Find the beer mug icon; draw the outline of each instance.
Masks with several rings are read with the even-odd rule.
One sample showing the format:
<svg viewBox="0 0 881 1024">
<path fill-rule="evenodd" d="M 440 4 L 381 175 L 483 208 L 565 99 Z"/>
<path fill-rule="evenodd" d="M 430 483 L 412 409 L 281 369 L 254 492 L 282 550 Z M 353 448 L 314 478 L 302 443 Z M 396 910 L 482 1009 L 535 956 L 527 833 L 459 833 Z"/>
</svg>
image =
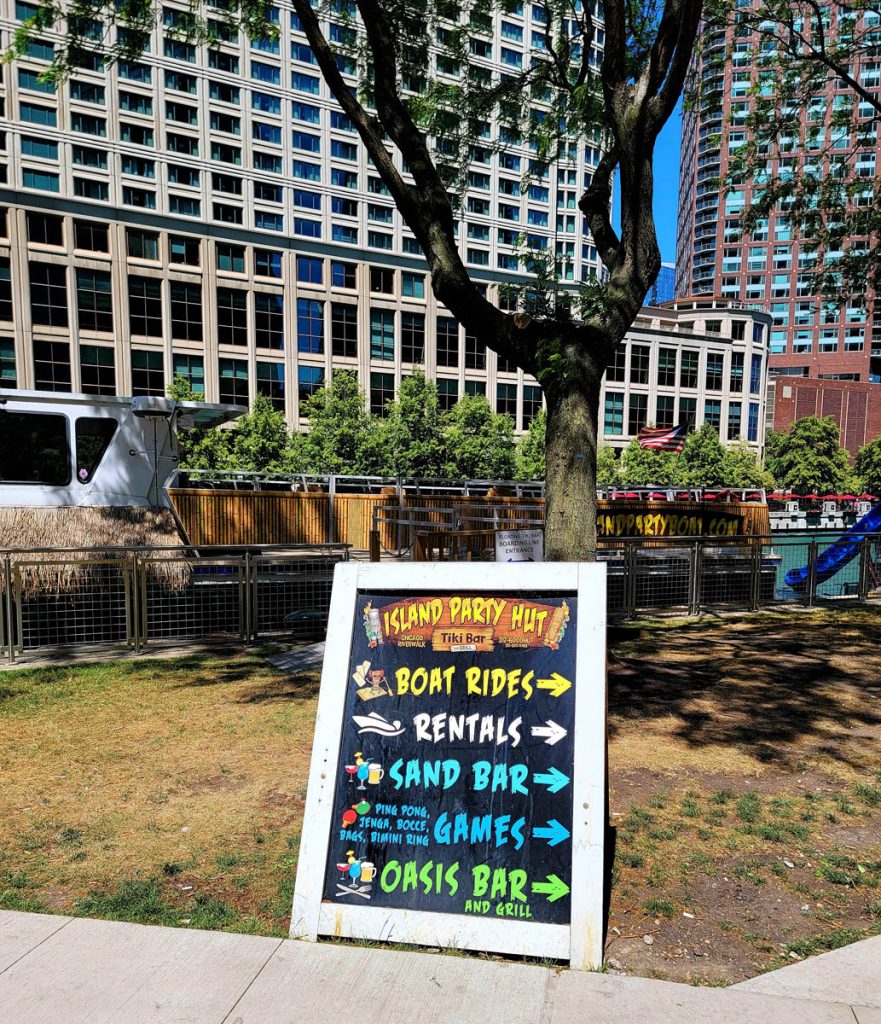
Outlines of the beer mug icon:
<svg viewBox="0 0 881 1024">
<path fill-rule="evenodd" d="M 359 881 L 363 884 L 372 883 L 375 876 L 375 863 L 363 861 L 361 864 L 361 873 Z"/>
<path fill-rule="evenodd" d="M 380 763 L 374 762 L 369 764 L 368 776 L 367 781 L 369 785 L 378 785 L 383 778 L 385 773 Z"/>
</svg>

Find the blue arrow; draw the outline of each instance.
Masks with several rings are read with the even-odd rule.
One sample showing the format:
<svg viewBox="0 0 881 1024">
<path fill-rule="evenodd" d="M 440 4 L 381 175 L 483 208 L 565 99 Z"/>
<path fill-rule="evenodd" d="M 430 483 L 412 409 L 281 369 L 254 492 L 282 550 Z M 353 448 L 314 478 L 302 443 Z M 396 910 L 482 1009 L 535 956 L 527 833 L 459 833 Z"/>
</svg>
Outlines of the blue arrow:
<svg viewBox="0 0 881 1024">
<path fill-rule="evenodd" d="M 560 791 L 569 784 L 570 778 L 552 766 L 547 773 L 534 773 L 532 782 L 536 785 L 545 785 L 550 793 L 554 794 Z"/>
<path fill-rule="evenodd" d="M 548 845 L 552 847 L 565 840 L 570 838 L 571 834 L 565 826 L 555 819 L 550 819 L 547 824 L 547 827 L 534 827 L 532 832 L 533 838 L 548 839 Z"/>
</svg>

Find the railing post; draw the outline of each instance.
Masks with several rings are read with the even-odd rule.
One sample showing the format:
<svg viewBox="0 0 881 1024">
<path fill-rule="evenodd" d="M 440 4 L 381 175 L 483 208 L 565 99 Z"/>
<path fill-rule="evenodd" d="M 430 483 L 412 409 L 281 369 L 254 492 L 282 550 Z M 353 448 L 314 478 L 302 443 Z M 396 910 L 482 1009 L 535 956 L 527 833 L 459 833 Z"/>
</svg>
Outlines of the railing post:
<svg viewBox="0 0 881 1024">
<path fill-rule="evenodd" d="M 379 531 L 375 528 L 370 531 L 369 540 L 369 557 L 371 562 L 379 562 L 381 559 L 381 551 Z"/>
<path fill-rule="evenodd" d="M 813 538 L 809 543 L 808 552 L 808 584 L 806 590 L 805 603 L 807 607 L 813 606 L 816 598 L 817 580 L 818 542 Z"/>
<path fill-rule="evenodd" d="M 15 627 L 13 619 L 13 603 L 12 594 L 13 580 L 10 555 L 6 555 L 4 559 L 5 591 L 5 602 L 8 646 L 7 659 L 10 664 L 14 663 L 15 657 Z"/>
<path fill-rule="evenodd" d="M 625 616 L 629 618 L 635 618 L 636 614 L 637 572 L 636 546 L 635 542 L 625 542 L 624 575 L 624 602 Z"/>
<path fill-rule="evenodd" d="M 329 478 L 328 491 L 328 497 L 327 538 L 327 543 L 333 543 L 335 539 L 335 507 L 336 485 L 336 476 L 332 474 Z"/>
<path fill-rule="evenodd" d="M 139 571 L 137 553 L 132 550 L 131 555 L 130 580 L 131 594 L 132 638 L 135 655 L 141 654 L 141 637 L 140 620 L 141 612 Z"/>
<path fill-rule="evenodd" d="M 761 603 L 761 576 L 763 547 L 761 538 L 755 538 L 751 546 L 750 571 L 750 610 L 757 611 Z"/>
<path fill-rule="evenodd" d="M 697 538 L 693 543 L 690 562 L 689 609 L 689 615 L 696 616 L 700 614 L 701 604 L 701 589 L 703 564 L 702 551 L 702 542 Z"/>
<path fill-rule="evenodd" d="M 863 536 L 861 542 L 859 572 L 858 599 L 860 603 L 865 603 L 868 597 L 869 589 L 869 577 L 870 545 L 868 536 Z"/>
<path fill-rule="evenodd" d="M 244 585 L 240 590 L 240 613 L 242 625 L 242 634 L 245 644 L 249 643 L 253 634 L 253 604 L 256 597 L 256 581 L 253 564 L 251 559 L 250 552 L 246 551 L 244 557 Z"/>
</svg>

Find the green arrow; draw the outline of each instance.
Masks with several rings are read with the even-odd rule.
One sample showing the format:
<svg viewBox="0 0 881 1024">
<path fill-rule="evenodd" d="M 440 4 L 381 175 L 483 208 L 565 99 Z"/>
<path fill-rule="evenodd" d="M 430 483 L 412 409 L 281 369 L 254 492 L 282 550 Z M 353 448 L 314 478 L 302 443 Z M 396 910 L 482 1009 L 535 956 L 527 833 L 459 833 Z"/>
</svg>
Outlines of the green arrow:
<svg viewBox="0 0 881 1024">
<path fill-rule="evenodd" d="M 569 894 L 570 890 L 569 886 L 560 878 L 555 874 L 549 874 L 546 882 L 533 882 L 531 888 L 534 893 L 546 895 L 549 902 L 553 902 Z"/>
<path fill-rule="evenodd" d="M 552 794 L 559 792 L 569 784 L 570 778 L 555 767 L 552 766 L 547 773 L 534 773 L 532 782 L 536 785 L 545 785 Z"/>
<path fill-rule="evenodd" d="M 536 684 L 538 688 L 550 691 L 551 696 L 558 698 L 571 688 L 572 684 L 570 680 L 567 679 L 555 671 L 550 678 L 543 679 L 539 679 Z"/>
</svg>

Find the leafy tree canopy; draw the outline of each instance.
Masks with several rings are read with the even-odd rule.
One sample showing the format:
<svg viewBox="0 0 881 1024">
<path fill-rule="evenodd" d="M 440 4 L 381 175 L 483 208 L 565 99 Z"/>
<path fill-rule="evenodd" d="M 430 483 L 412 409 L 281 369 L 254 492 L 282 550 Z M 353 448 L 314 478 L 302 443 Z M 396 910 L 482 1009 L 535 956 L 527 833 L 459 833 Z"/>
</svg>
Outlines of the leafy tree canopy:
<svg viewBox="0 0 881 1024">
<path fill-rule="evenodd" d="M 427 378 L 421 369 L 416 369 L 413 374 L 402 379 L 397 400 L 388 403 L 385 418 L 376 430 L 375 448 L 378 473 L 396 476 L 437 477 L 442 475 L 447 452 L 447 444 L 444 437 L 444 426 L 435 383 Z"/>
<path fill-rule="evenodd" d="M 325 474 L 354 475 L 372 470 L 369 455 L 376 428 L 372 419 L 366 410 L 364 393 L 360 388 L 356 373 L 349 371 L 338 371 L 333 374 L 330 384 L 317 390 L 302 410 L 309 420 L 309 432 L 302 438 L 303 458 L 310 472 Z"/>
<path fill-rule="evenodd" d="M 546 463 L 545 453 L 547 420 L 546 412 L 543 408 L 531 421 L 527 432 L 518 445 L 516 455 L 516 474 L 518 480 L 543 480 L 545 475 Z"/>
<path fill-rule="evenodd" d="M 772 433 L 767 441 L 766 465 L 780 486 L 799 494 L 818 493 L 842 493 L 857 485 L 850 465 L 848 452 L 840 447 L 840 431 L 832 417 L 821 418 L 810 416 L 794 421 L 788 433 Z"/>
<path fill-rule="evenodd" d="M 494 413 L 484 396 L 465 396 L 459 400 L 445 417 L 447 458 L 444 468 L 444 476 L 477 479 L 512 479 L 515 468 L 514 424 L 510 417 Z"/>
<path fill-rule="evenodd" d="M 859 449 L 856 459 L 855 469 L 860 481 L 860 486 L 863 490 L 881 498 L 881 438 L 877 438 Z"/>
</svg>

